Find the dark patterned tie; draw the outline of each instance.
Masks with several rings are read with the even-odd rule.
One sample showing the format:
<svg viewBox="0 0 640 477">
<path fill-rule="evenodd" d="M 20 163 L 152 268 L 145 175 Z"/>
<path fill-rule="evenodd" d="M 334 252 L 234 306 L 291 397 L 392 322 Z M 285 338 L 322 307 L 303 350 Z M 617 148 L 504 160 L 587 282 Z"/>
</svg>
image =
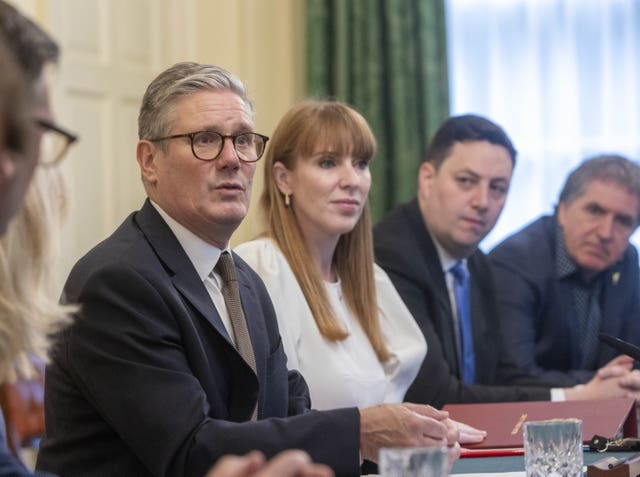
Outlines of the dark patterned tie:
<svg viewBox="0 0 640 477">
<path fill-rule="evenodd" d="M 469 274 L 465 264 L 461 261 L 457 261 L 450 270 L 454 278 L 454 291 L 458 314 L 458 318 L 460 333 L 460 359 L 462 371 L 462 379 L 464 383 L 469 384 L 475 383 L 475 363 L 474 354 L 473 335 L 470 312 L 470 289 Z"/>
<path fill-rule="evenodd" d="M 597 337 L 600 327 L 600 321 L 601 317 L 599 300 L 600 288 L 596 282 L 592 287 L 587 287 L 581 284 L 577 284 L 574 293 L 575 306 L 578 323 L 578 333 L 581 352 L 581 361 L 579 365 L 581 369 L 593 369 L 595 366 L 599 342 Z"/>
<path fill-rule="evenodd" d="M 235 267 L 233 260 L 229 253 L 225 251 L 221 254 L 215 269 L 220 275 L 223 281 L 222 292 L 229 315 L 236 342 L 236 346 L 240 355 L 255 373 L 256 369 L 255 357 L 241 303 L 240 296 Z M 255 420 L 257 416 L 257 407 L 253 410 L 252 420 Z"/>
</svg>

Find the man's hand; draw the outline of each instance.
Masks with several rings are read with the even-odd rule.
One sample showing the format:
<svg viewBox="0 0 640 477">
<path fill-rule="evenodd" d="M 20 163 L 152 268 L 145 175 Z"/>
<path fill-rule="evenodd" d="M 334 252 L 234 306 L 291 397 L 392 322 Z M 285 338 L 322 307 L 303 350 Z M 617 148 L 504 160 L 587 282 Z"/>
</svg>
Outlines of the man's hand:
<svg viewBox="0 0 640 477">
<path fill-rule="evenodd" d="M 454 460 L 459 456 L 458 429 L 448 417 L 448 413 L 434 409 L 430 406 L 407 403 L 402 404 L 385 404 L 360 410 L 361 420 L 361 452 L 363 458 L 377 462 L 379 449 L 385 447 L 449 447 L 450 459 Z"/>
<path fill-rule="evenodd" d="M 631 370 L 633 366 L 633 358 L 626 355 L 620 355 L 610 361 L 604 366 L 597 371 L 598 378 L 606 379 L 612 377 L 617 377 L 622 375 Z"/>
<path fill-rule="evenodd" d="M 601 399 L 627 397 L 640 398 L 640 374 L 636 371 L 632 371 L 633 361 L 631 357 L 624 355 L 620 355 L 609 362 L 597 371 L 595 375 L 589 382 L 584 385 L 565 389 L 565 398 L 568 400 Z"/>
<path fill-rule="evenodd" d="M 636 401 L 640 401 L 640 370 L 633 370 L 621 378 L 619 382 L 620 386 L 627 391 L 626 397 L 633 397 Z"/>
<path fill-rule="evenodd" d="M 334 477 L 333 471 L 326 465 L 312 463 L 307 453 L 299 450 L 288 450 L 280 453 L 267 462 L 261 452 L 254 451 L 242 456 L 226 456 L 221 458 L 205 477 Z"/>
<path fill-rule="evenodd" d="M 452 421 L 457 428 L 459 433 L 459 443 L 463 446 L 467 444 L 473 444 L 482 442 L 486 438 L 487 434 L 486 431 L 477 429 L 471 426 L 464 423 L 452 420 Z"/>
</svg>

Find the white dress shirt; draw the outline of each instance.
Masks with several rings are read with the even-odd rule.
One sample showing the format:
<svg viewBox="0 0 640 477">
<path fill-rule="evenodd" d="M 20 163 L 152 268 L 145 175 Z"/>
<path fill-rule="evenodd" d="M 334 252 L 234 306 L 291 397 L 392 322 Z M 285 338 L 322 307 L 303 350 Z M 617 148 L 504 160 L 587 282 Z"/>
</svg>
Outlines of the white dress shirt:
<svg viewBox="0 0 640 477">
<path fill-rule="evenodd" d="M 340 283 L 326 283 L 328 296 L 337 320 L 350 335 L 343 341 L 329 341 L 321 335 L 302 291 L 285 258 L 271 239 L 260 239 L 237 246 L 235 251 L 260 275 L 268 290 L 274 305 L 285 351 L 288 358 L 288 369 L 299 369 L 309 385 L 313 409 L 324 409 L 355 406 L 362 408 L 386 402 L 401 402 L 408 387 L 416 376 L 426 353 L 426 343 L 420 330 L 386 274 L 379 266 L 375 265 L 375 280 L 382 332 L 391 355 L 387 362 L 380 363 L 366 335 L 344 302 Z"/>
</svg>

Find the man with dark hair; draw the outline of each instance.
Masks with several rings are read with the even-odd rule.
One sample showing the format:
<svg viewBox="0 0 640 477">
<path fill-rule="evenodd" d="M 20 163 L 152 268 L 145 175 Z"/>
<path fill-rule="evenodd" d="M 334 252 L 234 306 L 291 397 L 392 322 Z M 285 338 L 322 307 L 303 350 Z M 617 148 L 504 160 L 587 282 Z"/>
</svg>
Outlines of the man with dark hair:
<svg viewBox="0 0 640 477">
<path fill-rule="evenodd" d="M 49 93 L 46 75 L 46 67 L 57 63 L 59 56 L 59 48 L 54 39 L 39 26 L 4 0 L 0 0 L 0 37 L 14 58 L 26 80 L 26 87 L 31 98 L 30 109 L 27 113 L 30 122 L 28 135 L 25 139 L 32 152 L 32 157 L 37 158 L 42 163 L 53 163 L 62 158 L 69 145 L 77 138 L 55 123 L 53 113 L 50 106 Z M 56 146 L 40 151 L 40 143 Z M 31 162 L 31 174 L 35 167 L 36 159 Z M 51 135 L 50 140 L 44 138 Z"/>
<path fill-rule="evenodd" d="M 393 210 L 374 227 L 374 236 L 376 260 L 387 272 L 422 330 L 428 344 L 428 353 L 417 378 L 407 392 L 406 400 L 440 406 L 449 403 L 590 398 L 623 395 L 625 391 L 618 386 L 618 368 L 591 381 L 586 387 L 552 391 L 539 381 L 518 373 L 514 364 L 507 360 L 501 350 L 501 331 L 498 316 L 497 290 L 488 260 L 477 245 L 493 228 L 504 206 L 516 157 L 516 150 L 502 128 L 485 118 L 473 115 L 448 118 L 434 135 L 418 174 L 418 194 L 416 199 Z"/>
<path fill-rule="evenodd" d="M 498 245 L 489 255 L 499 287 L 498 301 L 506 353 L 522 373 L 538 377 L 555 386 L 570 386 L 586 382 L 593 377 L 597 369 L 605 365 L 617 355 L 616 350 L 598 341 L 598 332 L 604 332 L 640 345 L 640 282 L 637 251 L 628 241 L 640 222 L 640 167 L 635 163 L 618 155 L 605 155 L 586 160 L 569 175 L 560 195 L 555 214 L 541 217 Z"/>
<path fill-rule="evenodd" d="M 0 382 L 8 378 L 9 370 L 14 370 L 20 355 L 41 350 L 36 343 L 43 347 L 42 342 L 46 342 L 43 316 L 37 315 L 38 322 L 28 321 L 34 319 L 33 315 L 29 315 L 17 298 L 21 293 L 6 292 L 16 285 L 11 279 L 15 276 L 28 276 L 42 265 L 38 258 L 18 269 L 9 267 L 5 258 L 10 241 L 6 237 L 14 238 L 28 226 L 29 238 L 35 241 L 25 245 L 25 249 L 39 240 L 35 237 L 40 231 L 39 216 L 31 221 L 19 213 L 32 180 L 38 161 L 44 159 L 40 154 L 40 143 L 43 132 L 37 121 L 49 119 L 48 98 L 41 73 L 45 63 L 57 57 L 57 46 L 39 27 L 18 12 L 15 8 L 0 0 L 0 233 L 3 237 L 1 254 L 3 266 L 3 287 L 0 298 L 3 304 L 1 341 L 3 345 L 0 351 Z M 0 476 L 22 477 L 33 476 L 22 463 L 8 453 L 4 421 L 0 412 Z M 30 33 L 42 40 L 47 39 L 56 49 L 56 55 L 41 54 L 31 41 Z M 29 248 L 29 256 L 40 255 L 40 250 L 35 251 Z M 21 335 L 22 330 L 28 330 L 29 340 Z M 11 258 L 20 252 L 13 247 Z M 9 317 L 5 310 L 10 310 L 14 313 Z"/>
<path fill-rule="evenodd" d="M 0 235 L 6 232 L 9 223 L 21 204 L 37 163 L 37 147 L 30 138 L 35 128 L 28 113 L 30 107 L 29 92 L 25 86 L 25 79 L 0 34 L 0 62 L 2 74 L 0 76 L 0 187 Z"/>
<path fill-rule="evenodd" d="M 0 30 L 4 36 L 6 41 L 20 65 L 23 72 L 32 83 L 39 80 L 44 68 L 48 64 L 57 63 L 60 52 L 57 42 L 37 24 L 27 17 L 23 15 L 13 6 L 3 0 L 0 3 Z"/>
<path fill-rule="evenodd" d="M 14 115 L 20 115 L 23 123 L 19 134 L 15 119 L 5 123 L 8 147 L 0 161 L 0 183 L 6 196 L 0 203 L 0 233 L 4 233 L 11 218 L 21 203 L 36 166 L 38 158 L 40 141 L 43 133 L 42 128 L 33 121 L 33 117 L 51 122 L 48 95 L 42 72 L 46 64 L 58 60 L 58 46 L 42 29 L 3 0 L 0 0 L 0 41 L 6 49 L 6 62 L 16 63 L 22 79 L 19 85 L 6 92 L 7 96 L 4 100 L 6 106 L 13 102 L 12 110 Z M 8 66 L 2 70 L 5 82 L 12 79 L 12 68 Z M 8 150 L 22 149 L 20 154 L 11 154 Z M 22 99 L 24 90 L 30 99 Z M 21 101 L 29 104 L 16 104 Z"/>
</svg>

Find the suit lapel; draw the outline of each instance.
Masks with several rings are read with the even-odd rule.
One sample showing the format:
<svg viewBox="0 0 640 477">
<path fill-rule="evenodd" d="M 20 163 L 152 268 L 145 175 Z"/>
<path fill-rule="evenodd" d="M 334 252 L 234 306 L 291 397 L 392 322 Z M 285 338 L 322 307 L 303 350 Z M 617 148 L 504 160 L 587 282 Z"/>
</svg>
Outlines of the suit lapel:
<svg viewBox="0 0 640 477">
<path fill-rule="evenodd" d="M 628 278 L 623 272 L 624 269 L 619 262 L 610 270 L 608 270 L 603 278 L 604 280 L 601 299 L 602 303 L 601 329 L 606 332 L 620 329 L 619 319 L 625 318 L 621 308 L 622 304 L 625 303 L 624 295 L 629 286 L 624 280 Z"/>
<path fill-rule="evenodd" d="M 496 302 L 494 292 L 490 284 L 494 283 L 490 268 L 487 267 L 486 259 L 481 251 L 477 250 L 468 258 L 468 266 L 470 274 L 471 290 L 471 312 L 476 370 L 476 383 L 491 382 L 495 373 L 495 368 L 488 365 L 493 361 L 487 357 L 500 353 L 495 349 L 495 341 L 492 337 L 495 333 L 489 322 L 498 311 L 491 304 Z"/>
<path fill-rule="evenodd" d="M 219 334 L 225 338 L 234 349 L 236 348 L 231 341 L 224 325 L 206 289 L 186 253 L 166 223 L 147 199 L 144 205 L 135 218 L 136 222 L 159 258 L 167 269 L 175 287 L 184 297 L 195 308 L 209 321 Z"/>
<path fill-rule="evenodd" d="M 232 405 L 229 413 L 236 419 L 241 421 L 250 419 L 253 407 L 258 399 L 259 389 L 259 379 L 237 350 L 228 333 L 204 284 L 198 275 L 191 261 L 170 228 L 147 199 L 143 207 L 134 219 L 164 266 L 175 288 L 189 304 L 199 312 L 229 344 L 228 355 L 234 363 L 232 367 L 239 372 L 232 372 L 232 381 L 231 397 Z M 253 307 L 247 307 L 246 303 L 255 301 L 250 298 L 247 282 L 243 275 L 239 279 L 242 305 L 246 315 L 250 315 Z M 252 343 L 265 347 L 259 338 L 260 334 L 254 323 L 261 320 L 247 320 Z M 258 376 L 264 375 L 266 367 L 264 354 L 254 349 Z"/>
<path fill-rule="evenodd" d="M 411 236 L 425 238 L 417 241 L 427 269 L 423 273 L 428 289 L 432 290 L 437 312 L 433 319 L 437 321 L 437 326 L 440 330 L 443 351 L 448 362 L 455 365 L 455 371 L 459 370 L 458 356 L 455 349 L 457 349 L 453 323 L 453 313 L 444 274 L 437 250 L 424 221 L 416 199 L 410 205 L 409 216 L 411 227 Z"/>
</svg>

